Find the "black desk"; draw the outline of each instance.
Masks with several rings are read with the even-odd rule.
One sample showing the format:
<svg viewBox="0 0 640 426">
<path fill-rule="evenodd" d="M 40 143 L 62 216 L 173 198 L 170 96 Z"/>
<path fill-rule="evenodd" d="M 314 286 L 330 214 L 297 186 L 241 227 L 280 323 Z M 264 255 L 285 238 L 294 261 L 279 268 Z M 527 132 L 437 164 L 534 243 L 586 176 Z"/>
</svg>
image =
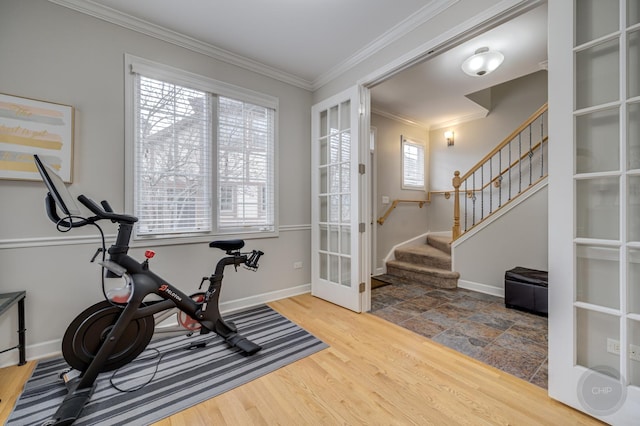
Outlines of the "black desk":
<svg viewBox="0 0 640 426">
<path fill-rule="evenodd" d="M 18 312 L 19 328 L 18 332 L 19 336 L 19 345 L 0 351 L 2 353 L 12 350 L 17 349 L 19 350 L 19 365 L 23 365 L 26 364 L 25 348 L 25 315 L 24 300 L 26 295 L 26 291 L 19 292 L 16 292 L 0 294 L 0 317 L 12 306 L 17 302 L 18 304 Z"/>
</svg>

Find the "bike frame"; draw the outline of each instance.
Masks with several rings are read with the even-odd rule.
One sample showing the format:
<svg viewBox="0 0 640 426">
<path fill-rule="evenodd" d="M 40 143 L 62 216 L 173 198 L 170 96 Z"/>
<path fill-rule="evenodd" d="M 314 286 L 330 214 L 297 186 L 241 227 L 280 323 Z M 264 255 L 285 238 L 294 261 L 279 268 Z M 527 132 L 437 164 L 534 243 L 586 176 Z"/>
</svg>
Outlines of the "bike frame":
<svg viewBox="0 0 640 426">
<path fill-rule="evenodd" d="M 149 270 L 149 260 L 139 262 L 128 255 L 129 244 L 134 224 L 138 219 L 133 216 L 114 213 L 107 201 L 101 201 L 102 207 L 82 194 L 77 199 L 96 216 L 86 218 L 73 217 L 59 193 L 66 190 L 61 180 L 52 178 L 48 169 L 35 154 L 36 165 L 49 191 L 45 204 L 47 214 L 50 220 L 55 223 L 58 229 L 70 229 L 96 223 L 100 220 L 110 220 L 119 225 L 116 241 L 108 250 L 109 260 L 102 263 L 108 277 L 126 276 L 131 284 L 131 293 L 114 323 L 109 329 L 99 348 L 80 376 L 67 382 L 68 393 L 52 419 L 47 424 L 69 425 L 76 420 L 93 393 L 95 380 L 104 369 L 107 362 L 132 321 L 153 316 L 162 312 L 177 308 L 201 324 L 200 333 L 214 332 L 232 346 L 238 348 L 248 355 L 256 353 L 262 348 L 239 334 L 235 326 L 224 321 L 219 312 L 219 299 L 223 278 L 224 268 L 229 265 L 238 266 L 244 264 L 251 269 L 257 269 L 261 251 L 253 250 L 250 256 L 239 251 L 245 245 L 242 240 L 216 241 L 208 245 L 225 250 L 228 255 L 218 261 L 214 272 L 209 278 L 209 285 L 203 301 L 196 301 L 166 280 Z M 151 294 L 159 295 L 162 300 L 145 302 L 144 299 Z M 65 217 L 61 219 L 56 210 L 57 206 L 65 213 Z M 82 321 L 92 320 L 90 316 Z M 116 306 L 121 304 L 111 302 Z"/>
<path fill-rule="evenodd" d="M 214 272 L 209 279 L 210 283 L 205 295 L 205 302 L 196 302 L 188 295 L 148 269 L 148 262 L 139 262 L 128 255 L 128 244 L 133 227 L 133 224 L 121 223 L 118 232 L 116 243 L 107 251 L 110 255 L 109 261 L 123 267 L 130 276 L 132 284 L 132 293 L 113 327 L 91 363 L 83 373 L 77 386 L 78 390 L 92 385 L 104 364 L 112 352 L 114 347 L 130 322 L 143 317 L 151 316 L 170 309 L 176 308 L 194 318 L 208 331 L 212 331 L 226 339 L 236 332 L 236 328 L 232 325 L 228 324 L 222 319 L 218 306 L 224 268 L 228 265 L 241 265 L 247 261 L 247 255 L 235 252 L 219 261 Z M 144 299 L 151 294 L 156 294 L 165 300 L 144 303 Z"/>
</svg>

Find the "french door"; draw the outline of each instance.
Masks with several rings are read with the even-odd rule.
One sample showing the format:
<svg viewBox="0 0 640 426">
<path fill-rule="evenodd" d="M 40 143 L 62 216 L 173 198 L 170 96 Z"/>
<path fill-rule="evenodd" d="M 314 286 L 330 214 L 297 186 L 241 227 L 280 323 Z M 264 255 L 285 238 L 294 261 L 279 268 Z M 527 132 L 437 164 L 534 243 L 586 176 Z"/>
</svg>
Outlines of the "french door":
<svg viewBox="0 0 640 426">
<path fill-rule="evenodd" d="M 549 0 L 549 133 L 552 140 L 549 150 L 549 393 L 554 398 L 612 424 L 639 424 L 640 414 L 640 0 Z"/>
<path fill-rule="evenodd" d="M 368 281 L 368 245 L 366 241 L 369 222 L 362 219 L 366 213 L 363 200 L 366 195 L 364 174 L 369 155 L 362 156 L 362 130 L 366 124 L 363 112 L 365 105 L 360 101 L 360 89 L 356 86 L 312 106 L 312 250 L 312 294 L 316 296 L 357 312 L 367 309 Z M 368 142 L 365 150 L 368 154 Z"/>
</svg>

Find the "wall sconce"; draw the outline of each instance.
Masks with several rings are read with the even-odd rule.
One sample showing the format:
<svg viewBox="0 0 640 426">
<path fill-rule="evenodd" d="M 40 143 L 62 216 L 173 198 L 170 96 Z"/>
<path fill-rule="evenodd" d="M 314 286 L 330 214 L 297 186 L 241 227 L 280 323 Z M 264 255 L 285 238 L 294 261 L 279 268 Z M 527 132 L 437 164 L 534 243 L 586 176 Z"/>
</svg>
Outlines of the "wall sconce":
<svg viewBox="0 0 640 426">
<path fill-rule="evenodd" d="M 447 131 L 443 133 L 447 142 L 447 146 L 453 146 L 454 144 L 454 132 L 452 131 Z"/>
</svg>

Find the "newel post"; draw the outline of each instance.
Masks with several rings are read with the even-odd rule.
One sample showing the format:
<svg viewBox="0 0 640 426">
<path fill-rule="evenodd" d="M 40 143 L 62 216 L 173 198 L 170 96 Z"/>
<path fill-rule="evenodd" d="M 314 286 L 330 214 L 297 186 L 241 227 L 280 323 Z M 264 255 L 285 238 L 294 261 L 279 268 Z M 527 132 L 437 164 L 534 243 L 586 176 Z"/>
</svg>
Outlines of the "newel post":
<svg viewBox="0 0 640 426">
<path fill-rule="evenodd" d="M 461 183 L 460 175 L 460 171 L 455 170 L 452 182 L 454 189 L 454 203 L 453 222 L 452 235 L 454 241 L 459 237 L 461 233 L 460 228 L 460 209 L 459 190 Z"/>
</svg>

